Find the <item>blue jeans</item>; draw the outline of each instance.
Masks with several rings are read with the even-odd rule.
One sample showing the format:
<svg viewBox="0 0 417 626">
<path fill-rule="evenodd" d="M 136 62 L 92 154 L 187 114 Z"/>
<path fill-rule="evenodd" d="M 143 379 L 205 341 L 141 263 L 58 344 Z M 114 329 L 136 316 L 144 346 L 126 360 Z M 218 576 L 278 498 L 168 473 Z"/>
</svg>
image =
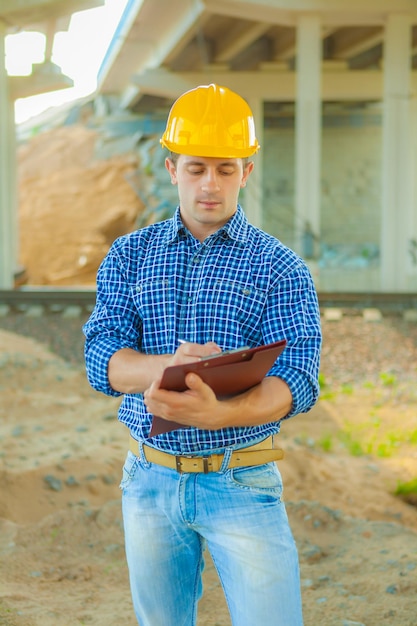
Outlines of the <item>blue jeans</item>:
<svg viewBox="0 0 417 626">
<path fill-rule="evenodd" d="M 147 462 L 143 454 L 138 458 L 130 451 L 125 463 L 121 485 L 126 551 L 134 610 L 140 626 L 196 626 L 197 602 L 202 594 L 203 548 L 207 545 L 219 575 L 234 626 L 303 626 L 297 549 L 289 526 L 284 504 L 281 500 L 282 482 L 277 466 L 273 463 L 249 468 L 226 469 L 217 473 L 178 473 L 174 470 Z"/>
</svg>

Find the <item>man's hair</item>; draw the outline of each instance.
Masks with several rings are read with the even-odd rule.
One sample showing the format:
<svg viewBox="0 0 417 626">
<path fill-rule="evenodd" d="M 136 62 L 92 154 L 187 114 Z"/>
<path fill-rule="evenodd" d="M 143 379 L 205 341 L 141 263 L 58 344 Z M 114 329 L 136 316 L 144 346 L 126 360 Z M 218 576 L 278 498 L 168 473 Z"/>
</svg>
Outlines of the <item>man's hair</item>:
<svg viewBox="0 0 417 626">
<path fill-rule="evenodd" d="M 179 154 L 174 152 L 170 152 L 170 158 L 172 162 L 173 162 L 176 167 L 178 159 L 179 158 Z"/>
</svg>

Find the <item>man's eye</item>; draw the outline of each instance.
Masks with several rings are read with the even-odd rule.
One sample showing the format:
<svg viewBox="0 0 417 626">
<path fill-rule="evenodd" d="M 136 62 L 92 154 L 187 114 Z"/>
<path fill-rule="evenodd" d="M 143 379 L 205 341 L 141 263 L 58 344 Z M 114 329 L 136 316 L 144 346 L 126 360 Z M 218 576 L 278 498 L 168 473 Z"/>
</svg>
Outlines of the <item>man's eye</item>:
<svg viewBox="0 0 417 626">
<path fill-rule="evenodd" d="M 201 169 L 195 170 L 197 169 L 193 169 L 189 170 L 189 173 L 193 175 L 198 175 L 202 174 L 203 171 Z"/>
</svg>

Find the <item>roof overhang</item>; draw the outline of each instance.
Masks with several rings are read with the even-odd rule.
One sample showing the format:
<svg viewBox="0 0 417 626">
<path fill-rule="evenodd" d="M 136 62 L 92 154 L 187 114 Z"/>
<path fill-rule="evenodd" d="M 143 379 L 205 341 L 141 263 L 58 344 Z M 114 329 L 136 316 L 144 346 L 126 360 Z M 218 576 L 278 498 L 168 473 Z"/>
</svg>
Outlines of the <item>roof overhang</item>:
<svg viewBox="0 0 417 626">
<path fill-rule="evenodd" d="M 46 48 L 45 63 L 33 64 L 31 76 L 9 76 L 9 91 L 12 99 L 22 98 L 67 88 L 73 86 L 73 81 L 67 76 L 63 74 L 60 68 L 51 61 L 53 41 L 56 31 L 67 30 L 72 14 L 78 12 L 104 5 L 104 0 L 2 0 L 0 6 L 0 21 L 3 26 L 3 32 L 10 34 L 25 30 L 31 30 L 42 32 L 46 35 Z"/>
<path fill-rule="evenodd" d="M 119 98 L 121 107 L 135 109 L 144 96 L 172 99 L 181 93 L 185 85 L 213 82 L 213 77 L 223 77 L 228 85 L 240 73 L 252 74 L 253 78 L 264 76 L 266 81 L 271 81 L 271 76 L 276 75 L 283 81 L 286 74 L 294 74 L 297 26 L 302 16 L 319 15 L 322 30 L 323 60 L 325 71 L 347 77 L 350 72 L 369 71 L 382 73 L 384 29 L 390 15 L 408 15 L 413 25 L 412 64 L 417 69 L 417 0 L 171 0 L 162 4 L 161 0 L 129 0 L 99 71 L 98 80 L 98 92 L 115 95 Z"/>
</svg>

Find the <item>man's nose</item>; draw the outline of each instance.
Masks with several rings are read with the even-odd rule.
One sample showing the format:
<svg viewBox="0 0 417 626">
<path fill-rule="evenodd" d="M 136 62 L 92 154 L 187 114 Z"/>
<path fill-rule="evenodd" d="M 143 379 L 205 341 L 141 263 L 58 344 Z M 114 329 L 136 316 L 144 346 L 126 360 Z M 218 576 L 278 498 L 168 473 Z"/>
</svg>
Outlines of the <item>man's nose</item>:
<svg viewBox="0 0 417 626">
<path fill-rule="evenodd" d="M 213 170 L 208 169 L 205 173 L 202 182 L 202 191 L 208 191 L 212 192 L 219 189 L 218 174 Z"/>
</svg>

